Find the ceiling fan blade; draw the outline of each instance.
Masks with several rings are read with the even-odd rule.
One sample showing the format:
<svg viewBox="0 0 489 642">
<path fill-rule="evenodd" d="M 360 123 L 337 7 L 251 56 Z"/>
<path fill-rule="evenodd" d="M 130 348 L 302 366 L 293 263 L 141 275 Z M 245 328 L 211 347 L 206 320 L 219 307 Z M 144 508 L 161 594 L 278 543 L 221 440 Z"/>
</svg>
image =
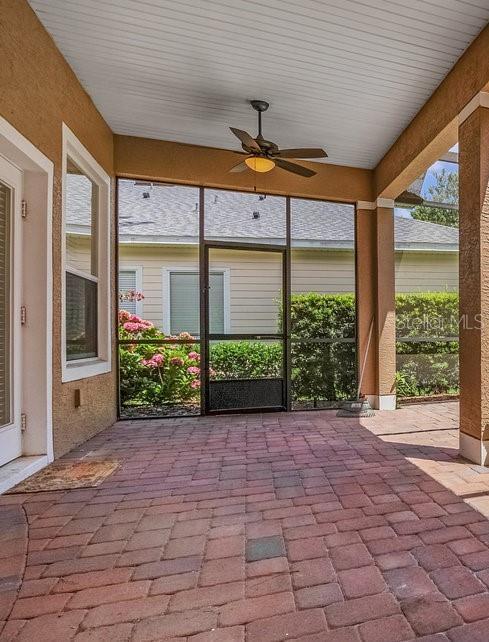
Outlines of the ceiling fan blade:
<svg viewBox="0 0 489 642">
<path fill-rule="evenodd" d="M 229 128 L 235 136 L 239 139 L 244 146 L 254 151 L 261 152 L 261 148 L 251 136 L 246 131 L 231 127 Z"/>
<path fill-rule="evenodd" d="M 240 163 L 232 167 L 229 171 L 231 173 L 238 173 L 243 171 L 247 169 L 247 166 L 245 162 L 240 162 Z"/>
<path fill-rule="evenodd" d="M 325 150 L 318 148 L 298 148 L 294 149 L 286 149 L 280 150 L 276 153 L 276 157 L 283 158 L 312 159 L 313 158 L 324 158 L 328 156 Z"/>
<path fill-rule="evenodd" d="M 283 160 L 279 158 L 274 158 L 273 160 L 277 166 L 287 171 L 306 177 L 310 177 L 315 176 L 316 172 L 300 165 Z"/>
</svg>

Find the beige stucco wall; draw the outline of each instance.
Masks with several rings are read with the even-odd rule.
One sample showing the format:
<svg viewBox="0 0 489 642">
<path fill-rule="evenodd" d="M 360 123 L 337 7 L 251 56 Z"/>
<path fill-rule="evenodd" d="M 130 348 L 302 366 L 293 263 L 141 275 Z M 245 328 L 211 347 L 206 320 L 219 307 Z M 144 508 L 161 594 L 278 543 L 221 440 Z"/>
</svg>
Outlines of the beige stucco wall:
<svg viewBox="0 0 489 642">
<path fill-rule="evenodd" d="M 489 249 L 489 164 L 487 151 L 489 147 L 489 108 L 478 108 L 460 126 L 459 132 L 461 164 L 460 169 L 460 262 L 461 266 L 460 283 L 460 317 L 463 321 L 460 326 L 460 431 L 485 442 L 481 452 L 486 453 L 486 445 L 489 439 L 489 388 L 487 376 L 489 369 L 489 337 L 487 321 L 489 317 L 489 290 L 487 281 Z M 465 450 L 467 443 L 464 439 L 463 453 L 478 463 L 487 464 L 486 455 L 475 457 L 477 446 L 470 453 Z"/>
<path fill-rule="evenodd" d="M 29 140 L 54 163 L 54 198 L 52 215 L 53 235 L 53 423 L 55 455 L 59 456 L 97 432 L 113 423 L 116 417 L 116 399 L 115 372 L 76 382 L 61 384 L 61 190 L 62 125 L 64 121 L 109 175 L 113 175 L 113 138 L 112 133 L 47 33 L 25 0 L 0 0 L 0 115 Z M 82 395 L 82 407 L 74 408 L 74 390 L 80 388 Z"/>
<path fill-rule="evenodd" d="M 254 192 L 261 192 L 352 203 L 359 201 L 373 201 L 375 196 L 372 170 L 301 160 L 301 164 L 309 167 L 315 171 L 316 175 L 306 180 L 300 176 L 281 171 L 274 171 L 264 174 L 247 172 L 237 173 L 230 173 L 228 169 L 241 160 L 241 156 L 233 151 L 181 143 L 115 134 L 114 138 L 116 174 L 120 177 L 154 180 Z"/>
</svg>

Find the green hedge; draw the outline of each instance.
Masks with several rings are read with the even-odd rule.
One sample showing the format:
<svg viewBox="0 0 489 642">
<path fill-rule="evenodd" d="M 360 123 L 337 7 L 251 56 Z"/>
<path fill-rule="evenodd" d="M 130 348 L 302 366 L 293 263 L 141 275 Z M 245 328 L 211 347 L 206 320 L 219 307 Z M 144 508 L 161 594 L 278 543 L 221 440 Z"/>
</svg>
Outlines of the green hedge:
<svg viewBox="0 0 489 642">
<path fill-rule="evenodd" d="M 316 406 L 326 401 L 332 402 L 353 397 L 356 393 L 355 300 L 352 294 L 341 295 L 309 293 L 291 296 L 291 309 L 292 397 L 294 402 Z M 281 344 L 255 341 L 230 341 L 213 344 L 210 350 L 210 365 L 215 379 L 229 379 L 253 377 L 282 377 L 283 351 Z"/>
<path fill-rule="evenodd" d="M 281 343 L 269 343 L 250 341 L 226 341 L 213 344 L 210 349 L 210 367 L 213 372 L 212 379 L 228 379 L 274 377 L 282 377 L 283 348 Z"/>
<path fill-rule="evenodd" d="M 430 338 L 458 337 L 459 298 L 457 293 L 421 293 L 419 294 L 398 294 L 396 298 L 397 370 L 397 392 L 399 397 L 412 396 L 421 396 L 437 394 L 454 394 L 458 392 L 459 378 L 458 361 L 459 341 L 429 341 Z"/>
<path fill-rule="evenodd" d="M 355 337 L 355 300 L 353 295 L 342 295 L 309 293 L 292 296 L 291 308 L 293 396 L 295 400 L 338 400 L 353 397 L 356 391 L 356 352 L 354 343 L 321 343 L 322 339 L 342 339 Z M 458 337 L 459 298 L 457 293 L 417 293 L 396 295 L 396 315 L 397 391 L 399 396 L 421 396 L 437 394 L 453 394 L 458 392 L 458 341 L 429 341 L 430 338 Z M 311 339 L 320 340 L 314 344 Z M 300 338 L 307 340 L 299 343 Z"/>
<path fill-rule="evenodd" d="M 332 402 L 354 397 L 356 393 L 356 358 L 355 333 L 356 319 L 354 294 L 329 294 L 307 293 L 291 295 L 292 381 L 292 396 L 294 402 L 311 402 L 314 407 L 325 401 Z"/>
<path fill-rule="evenodd" d="M 351 294 L 326 294 L 309 293 L 291 295 L 292 398 L 296 406 L 306 405 L 318 406 L 355 396 L 357 384 L 355 329 L 356 324 L 355 297 Z M 458 392 L 458 341 L 418 341 L 424 339 L 458 336 L 458 295 L 450 293 L 418 293 L 396 295 L 397 355 L 397 391 L 399 396 L 414 396 Z M 123 404 L 140 403 L 170 403 L 198 398 L 198 374 L 189 374 L 188 367 L 195 362 L 190 355 L 199 350 L 197 345 L 159 347 L 159 351 L 165 354 L 165 365 L 158 369 L 145 367 L 142 362 L 158 350 L 153 345 L 132 345 L 120 350 L 121 380 L 121 396 Z M 282 344 L 259 341 L 223 341 L 212 345 L 210 349 L 210 364 L 213 378 L 223 379 L 282 376 L 283 353 Z M 163 338 L 162 333 L 154 328 L 143 332 L 139 338 Z M 121 327 L 121 338 L 132 336 Z M 172 365 L 173 357 L 180 357 L 178 365 Z"/>
<path fill-rule="evenodd" d="M 397 354 L 422 353 L 431 354 L 435 352 L 458 353 L 458 341 L 439 342 L 430 341 L 416 342 L 402 341 L 414 338 L 427 339 L 431 338 L 458 337 L 459 298 L 457 293 L 422 293 L 418 294 L 397 294 L 396 299 L 396 333 L 398 341 Z"/>
</svg>

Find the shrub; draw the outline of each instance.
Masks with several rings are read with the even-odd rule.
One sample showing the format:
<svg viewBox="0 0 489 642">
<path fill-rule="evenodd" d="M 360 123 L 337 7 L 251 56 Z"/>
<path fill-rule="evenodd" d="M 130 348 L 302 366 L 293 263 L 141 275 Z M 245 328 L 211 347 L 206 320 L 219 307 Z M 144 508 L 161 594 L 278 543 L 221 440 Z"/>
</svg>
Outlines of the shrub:
<svg viewBox="0 0 489 642">
<path fill-rule="evenodd" d="M 355 297 L 351 294 L 329 294 L 307 293 L 291 295 L 291 312 L 292 394 L 295 402 L 320 402 L 354 398 L 356 391 Z M 399 397 L 458 392 L 458 341 L 410 341 L 415 339 L 458 335 L 458 295 L 449 293 L 419 293 L 396 295 L 397 353 L 397 390 Z M 120 345 L 120 392 L 122 405 L 170 405 L 197 401 L 199 396 L 199 346 L 194 344 L 158 344 L 151 341 L 165 338 L 164 334 L 146 321 L 122 311 L 120 315 L 119 334 L 121 339 L 144 339 L 148 343 Z M 210 361 L 213 379 L 282 377 L 283 351 L 281 343 L 257 341 L 224 341 L 210 345 Z M 191 337 L 184 332 L 182 337 Z"/>
<path fill-rule="evenodd" d="M 342 295 L 310 293 L 291 296 L 292 355 L 292 374 L 294 400 L 332 400 L 351 398 L 356 394 L 356 349 L 354 343 L 325 343 L 323 339 L 346 338 L 355 338 L 355 300 L 353 295 Z M 396 299 L 396 311 L 397 391 L 399 396 L 415 396 L 446 393 L 451 394 L 458 392 L 458 341 L 429 341 L 429 338 L 458 337 L 458 293 L 421 293 L 416 294 L 397 294 Z"/>
<path fill-rule="evenodd" d="M 424 396 L 438 394 L 456 394 L 458 390 L 458 354 L 440 353 L 429 354 L 420 353 L 418 354 L 397 354 L 397 362 L 398 378 L 397 392 L 398 396 Z"/>
<path fill-rule="evenodd" d="M 332 401 L 350 398 L 356 395 L 356 349 L 354 340 L 356 323 L 355 306 L 355 297 L 351 294 L 330 294 L 307 293 L 291 295 L 292 389 L 294 401 L 313 401 L 314 405 L 319 401 Z M 350 342 L 340 341 L 350 338 Z"/>
<path fill-rule="evenodd" d="M 416 380 L 412 374 L 405 371 L 396 371 L 396 392 L 399 397 L 409 397 L 418 396 L 418 386 Z"/>
<path fill-rule="evenodd" d="M 398 375 L 397 384 L 397 392 L 399 396 L 422 396 L 436 394 L 453 394 L 458 392 L 459 379 L 458 360 L 459 341 L 432 341 L 426 340 L 432 338 L 457 337 L 459 314 L 458 308 L 459 298 L 457 293 L 420 293 L 418 294 L 400 294 L 396 296 L 396 319 L 397 341 L 396 346 Z"/>
<path fill-rule="evenodd" d="M 210 365 L 214 371 L 213 378 L 220 379 L 258 378 L 267 377 L 282 377 L 283 349 L 281 343 L 267 343 L 255 341 L 230 341 L 217 343 L 211 346 L 210 353 Z"/>
<path fill-rule="evenodd" d="M 458 353 L 458 341 L 425 341 L 433 337 L 458 337 L 458 323 L 459 315 L 458 306 L 459 298 L 457 293 L 421 293 L 419 294 L 397 294 L 396 299 L 396 331 L 398 342 L 397 350 L 399 354 L 420 353 L 432 354 L 434 352 Z M 421 342 L 413 342 L 408 340 L 414 338 L 425 339 Z"/>
<path fill-rule="evenodd" d="M 119 352 L 120 374 L 120 396 L 122 405 L 170 405 L 197 400 L 199 395 L 200 379 L 199 355 L 195 345 L 179 343 L 171 344 L 159 344 L 155 341 L 167 338 L 164 334 L 148 322 L 123 310 L 119 313 L 119 338 L 123 340 L 145 340 L 145 343 L 125 343 L 120 345 Z M 182 333 L 177 337 L 168 337 L 174 339 L 193 339 L 188 333 Z"/>
</svg>

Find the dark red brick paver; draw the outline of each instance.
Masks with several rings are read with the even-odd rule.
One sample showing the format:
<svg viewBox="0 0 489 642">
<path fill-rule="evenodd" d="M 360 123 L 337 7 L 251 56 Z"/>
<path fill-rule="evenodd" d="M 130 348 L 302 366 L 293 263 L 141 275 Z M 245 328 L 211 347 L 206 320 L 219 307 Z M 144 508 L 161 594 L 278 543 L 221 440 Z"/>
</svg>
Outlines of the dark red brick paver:
<svg viewBox="0 0 489 642">
<path fill-rule="evenodd" d="M 489 641 L 489 522 L 457 495 L 408 459 L 412 455 L 443 462 L 457 457 L 446 448 L 421 447 L 393 439 L 394 425 L 400 415 L 385 414 L 372 420 L 337 419 L 334 412 L 236 416 L 119 423 L 72 452 L 67 458 L 117 456 L 123 465 L 98 488 L 0 497 L 0 641 L 70 642 L 107 641 L 148 642 L 160 640 L 187 642 L 399 642 L 416 639 L 431 642 Z M 425 435 L 430 420 L 439 431 L 446 417 L 424 414 L 422 431 Z M 413 431 L 419 429 L 415 411 L 410 410 Z M 484 473 L 467 466 L 468 478 Z M 382 421 L 389 439 L 381 440 Z"/>
</svg>

